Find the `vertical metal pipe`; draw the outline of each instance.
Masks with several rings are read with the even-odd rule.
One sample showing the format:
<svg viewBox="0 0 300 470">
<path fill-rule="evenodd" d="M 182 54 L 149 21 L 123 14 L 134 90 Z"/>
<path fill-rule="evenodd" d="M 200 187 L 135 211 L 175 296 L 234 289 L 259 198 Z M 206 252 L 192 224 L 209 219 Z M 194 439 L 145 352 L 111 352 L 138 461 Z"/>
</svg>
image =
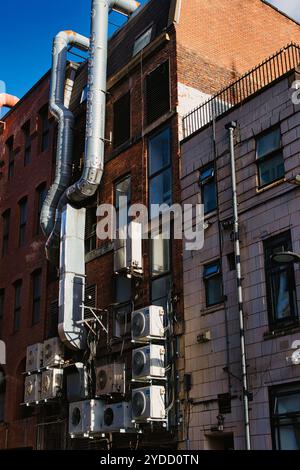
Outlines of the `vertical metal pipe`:
<svg viewBox="0 0 300 470">
<path fill-rule="evenodd" d="M 251 451 L 250 421 L 249 418 L 249 397 L 247 373 L 246 351 L 245 344 L 244 314 L 243 303 L 243 294 L 242 283 L 241 264 L 240 247 L 239 226 L 238 204 L 237 195 L 236 170 L 235 159 L 234 136 L 234 131 L 237 126 L 237 122 L 231 122 L 225 126 L 229 133 L 230 151 L 232 186 L 233 201 L 234 223 L 234 240 L 236 264 L 236 272 L 238 296 L 239 321 L 240 325 L 240 337 L 241 357 L 242 373 L 243 395 L 243 400 L 245 428 L 246 449 Z"/>
</svg>

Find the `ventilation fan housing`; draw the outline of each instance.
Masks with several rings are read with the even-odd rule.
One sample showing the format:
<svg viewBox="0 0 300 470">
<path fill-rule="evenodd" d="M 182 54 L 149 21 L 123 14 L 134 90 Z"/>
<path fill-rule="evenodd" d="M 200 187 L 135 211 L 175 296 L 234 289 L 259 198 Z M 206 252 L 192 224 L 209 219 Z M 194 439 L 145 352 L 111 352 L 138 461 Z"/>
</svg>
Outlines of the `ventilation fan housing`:
<svg viewBox="0 0 300 470">
<path fill-rule="evenodd" d="M 119 394 L 125 394 L 125 363 L 113 363 L 106 365 L 102 366 L 98 366 L 95 368 L 96 380 L 96 396 L 101 396 Z"/>
<path fill-rule="evenodd" d="M 132 419 L 137 422 L 158 421 L 162 421 L 166 418 L 165 399 L 165 389 L 163 386 L 154 385 L 150 386 L 132 390 Z"/>
<path fill-rule="evenodd" d="M 64 349 L 62 344 L 58 337 L 55 337 L 44 341 L 44 367 L 52 367 L 63 363 L 63 358 L 64 354 L 63 353 Z"/>
<path fill-rule="evenodd" d="M 34 403 L 39 401 L 41 397 L 41 374 L 30 374 L 32 375 L 26 377 L 25 379 L 24 390 L 24 403 L 31 404 L 29 403 Z"/>
<path fill-rule="evenodd" d="M 125 402 L 120 403 L 106 405 L 104 406 L 103 427 L 103 432 L 110 433 L 116 432 L 120 432 L 120 430 L 124 430 L 128 431 L 132 427 L 131 408 L 131 403 Z"/>
<path fill-rule="evenodd" d="M 141 340 L 150 337 L 159 338 L 163 339 L 165 335 L 164 326 L 164 311 L 163 307 L 157 306 L 150 306 L 143 309 L 139 310 L 133 312 L 132 317 L 131 325 L 132 335 L 132 340 Z"/>
<path fill-rule="evenodd" d="M 102 432 L 103 424 L 103 402 L 100 400 L 86 400 L 84 401 L 71 403 L 69 406 L 69 434 L 74 437 L 92 433 Z"/>
<path fill-rule="evenodd" d="M 43 343 L 36 343 L 36 344 L 28 346 L 27 348 L 26 361 L 26 372 L 31 372 L 40 370 L 43 365 Z"/>
<path fill-rule="evenodd" d="M 41 399 L 46 400 L 55 398 L 61 395 L 62 391 L 63 383 L 63 369 L 51 369 L 49 370 L 43 371 L 42 376 L 41 395 Z"/>
</svg>

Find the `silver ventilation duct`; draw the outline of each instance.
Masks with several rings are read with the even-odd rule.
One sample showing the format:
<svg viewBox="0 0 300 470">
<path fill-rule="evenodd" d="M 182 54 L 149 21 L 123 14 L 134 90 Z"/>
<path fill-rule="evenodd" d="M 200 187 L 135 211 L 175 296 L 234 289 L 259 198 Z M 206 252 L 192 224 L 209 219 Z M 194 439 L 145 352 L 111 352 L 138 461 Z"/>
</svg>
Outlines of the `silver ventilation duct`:
<svg viewBox="0 0 300 470">
<path fill-rule="evenodd" d="M 90 47 L 89 49 L 87 105 L 84 166 L 80 179 L 61 194 L 64 186 L 60 185 L 53 193 L 52 199 L 48 198 L 45 207 L 45 211 L 51 206 L 51 216 L 43 217 L 42 223 L 45 234 L 51 231 L 46 244 L 47 258 L 57 265 L 60 243 L 60 290 L 59 313 L 59 334 L 63 342 L 71 349 L 84 349 L 85 345 L 84 325 L 76 323 L 82 316 L 82 305 L 84 301 L 84 276 L 85 272 L 84 257 L 84 209 L 76 210 L 71 205 L 78 208 L 83 206 L 86 199 L 94 195 L 98 188 L 102 177 L 104 164 L 105 120 L 106 109 L 108 30 L 108 19 L 109 11 L 113 9 L 129 16 L 138 8 L 139 3 L 133 0 L 92 0 Z M 70 141 L 66 143 L 65 139 L 60 142 L 63 148 L 67 147 L 65 154 L 57 153 L 57 165 L 60 169 L 62 163 L 62 154 L 67 156 L 66 160 L 69 164 L 72 160 L 72 134 L 69 132 Z M 77 211 L 76 224 L 71 223 L 74 215 Z M 56 205 L 55 220 L 53 227 L 53 210 Z M 58 114 L 58 119 L 62 120 L 62 115 Z M 63 212 L 63 224 L 60 223 Z M 52 67 L 58 67 L 54 62 Z M 74 256 L 78 262 L 74 263 Z M 65 53 L 68 49 L 62 49 Z M 64 134 L 64 139 L 68 136 Z"/>
</svg>

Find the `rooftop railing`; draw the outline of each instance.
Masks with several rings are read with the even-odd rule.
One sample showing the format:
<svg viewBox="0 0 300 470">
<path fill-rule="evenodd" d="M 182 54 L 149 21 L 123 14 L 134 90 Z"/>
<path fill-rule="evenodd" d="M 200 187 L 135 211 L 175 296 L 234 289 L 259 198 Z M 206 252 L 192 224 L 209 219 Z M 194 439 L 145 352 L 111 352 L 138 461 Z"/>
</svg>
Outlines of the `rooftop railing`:
<svg viewBox="0 0 300 470">
<path fill-rule="evenodd" d="M 297 67 L 300 63 L 300 46 L 294 43 L 291 43 L 280 50 L 249 71 L 238 79 L 187 114 L 183 118 L 183 128 L 184 138 L 188 137 L 224 113 L 231 108 L 241 103 L 249 97 L 279 78 Z"/>
</svg>

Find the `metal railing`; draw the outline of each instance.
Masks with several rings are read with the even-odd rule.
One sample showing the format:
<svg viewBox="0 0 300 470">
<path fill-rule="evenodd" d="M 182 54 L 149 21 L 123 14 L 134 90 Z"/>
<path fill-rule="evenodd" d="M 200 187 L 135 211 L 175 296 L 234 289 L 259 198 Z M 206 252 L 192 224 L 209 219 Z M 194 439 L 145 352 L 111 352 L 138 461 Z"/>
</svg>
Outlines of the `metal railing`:
<svg viewBox="0 0 300 470">
<path fill-rule="evenodd" d="M 187 114 L 183 118 L 183 130 L 184 138 L 188 137 L 224 113 L 229 109 L 239 104 L 255 93 L 295 68 L 300 64 L 300 46 L 294 43 L 291 43 L 286 46 L 259 64 L 235 81 Z"/>
</svg>

